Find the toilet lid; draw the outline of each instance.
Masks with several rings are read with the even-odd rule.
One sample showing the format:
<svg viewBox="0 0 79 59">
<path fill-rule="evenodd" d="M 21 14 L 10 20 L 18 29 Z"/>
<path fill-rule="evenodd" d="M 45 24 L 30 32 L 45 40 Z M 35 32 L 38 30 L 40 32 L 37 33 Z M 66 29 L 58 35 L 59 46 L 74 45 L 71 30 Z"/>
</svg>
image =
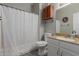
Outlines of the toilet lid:
<svg viewBox="0 0 79 59">
<path fill-rule="evenodd" d="M 40 41 L 36 42 L 36 45 L 39 46 L 46 46 L 47 44 L 47 42 L 45 41 Z"/>
</svg>

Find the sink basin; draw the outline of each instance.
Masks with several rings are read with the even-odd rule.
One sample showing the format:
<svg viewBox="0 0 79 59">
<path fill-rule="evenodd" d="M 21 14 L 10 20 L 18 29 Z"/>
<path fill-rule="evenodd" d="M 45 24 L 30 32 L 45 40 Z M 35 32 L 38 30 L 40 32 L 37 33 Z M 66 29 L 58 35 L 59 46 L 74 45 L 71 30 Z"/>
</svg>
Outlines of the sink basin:
<svg viewBox="0 0 79 59">
<path fill-rule="evenodd" d="M 71 42 L 76 41 L 74 39 L 70 38 L 64 38 L 64 40 L 69 41 L 73 41 Z"/>
<path fill-rule="evenodd" d="M 70 41 L 76 41 L 73 39 L 75 38 L 70 35 L 64 36 L 65 38 L 65 40 Z"/>
<path fill-rule="evenodd" d="M 57 37 L 57 39 L 60 39 L 66 41 L 71 41 L 71 42 L 75 41 L 73 38 L 69 37 Z"/>
<path fill-rule="evenodd" d="M 71 35 L 65 35 L 67 36 L 63 36 L 66 38 L 71 38 Z"/>
</svg>

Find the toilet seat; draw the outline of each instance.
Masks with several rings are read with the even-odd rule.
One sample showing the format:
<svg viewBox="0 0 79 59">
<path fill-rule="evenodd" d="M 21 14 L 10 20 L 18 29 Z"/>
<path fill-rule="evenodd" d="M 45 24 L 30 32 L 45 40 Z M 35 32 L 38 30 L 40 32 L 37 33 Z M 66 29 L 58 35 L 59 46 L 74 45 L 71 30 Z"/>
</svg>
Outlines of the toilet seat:
<svg viewBox="0 0 79 59">
<path fill-rule="evenodd" d="M 45 41 L 37 41 L 36 44 L 37 47 L 43 47 L 47 45 L 47 42 Z"/>
</svg>

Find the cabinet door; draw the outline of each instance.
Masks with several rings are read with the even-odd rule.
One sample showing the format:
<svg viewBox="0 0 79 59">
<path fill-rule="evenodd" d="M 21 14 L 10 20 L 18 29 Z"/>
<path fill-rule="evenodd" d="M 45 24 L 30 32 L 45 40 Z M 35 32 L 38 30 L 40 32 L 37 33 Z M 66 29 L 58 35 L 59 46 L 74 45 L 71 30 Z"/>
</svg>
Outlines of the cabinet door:
<svg viewBox="0 0 79 59">
<path fill-rule="evenodd" d="M 59 55 L 64 56 L 74 56 L 76 55 L 72 52 L 68 50 L 62 48 L 61 50 L 61 54 Z"/>
<path fill-rule="evenodd" d="M 48 20 L 53 18 L 54 14 L 54 6 L 50 5 L 49 5 L 43 9 L 42 14 L 42 19 L 44 20 Z"/>
<path fill-rule="evenodd" d="M 59 48 L 58 50 L 59 46 L 59 41 L 54 39 L 49 39 L 47 40 L 48 42 L 48 55 L 51 56 L 55 56 L 59 55 Z"/>
<path fill-rule="evenodd" d="M 75 55 L 79 56 L 79 45 L 73 44 L 66 42 L 64 42 L 60 41 L 60 47 L 70 51 L 74 53 Z"/>
<path fill-rule="evenodd" d="M 48 43 L 48 56 L 57 56 L 58 52 L 58 47 L 53 45 L 54 44 Z"/>
<path fill-rule="evenodd" d="M 50 43 L 55 46 L 59 46 L 59 41 L 54 39 L 50 39 L 50 38 L 47 40 L 49 45 Z"/>
</svg>

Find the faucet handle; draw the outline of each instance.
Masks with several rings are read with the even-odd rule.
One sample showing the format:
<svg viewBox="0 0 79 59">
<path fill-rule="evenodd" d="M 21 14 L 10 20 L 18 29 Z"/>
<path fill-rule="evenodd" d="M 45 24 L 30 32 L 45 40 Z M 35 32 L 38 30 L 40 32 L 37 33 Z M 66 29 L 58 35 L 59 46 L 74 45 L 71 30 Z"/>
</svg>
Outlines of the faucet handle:
<svg viewBox="0 0 79 59">
<path fill-rule="evenodd" d="M 73 35 L 75 33 L 76 35 L 76 31 L 74 29 L 72 32 Z"/>
</svg>

